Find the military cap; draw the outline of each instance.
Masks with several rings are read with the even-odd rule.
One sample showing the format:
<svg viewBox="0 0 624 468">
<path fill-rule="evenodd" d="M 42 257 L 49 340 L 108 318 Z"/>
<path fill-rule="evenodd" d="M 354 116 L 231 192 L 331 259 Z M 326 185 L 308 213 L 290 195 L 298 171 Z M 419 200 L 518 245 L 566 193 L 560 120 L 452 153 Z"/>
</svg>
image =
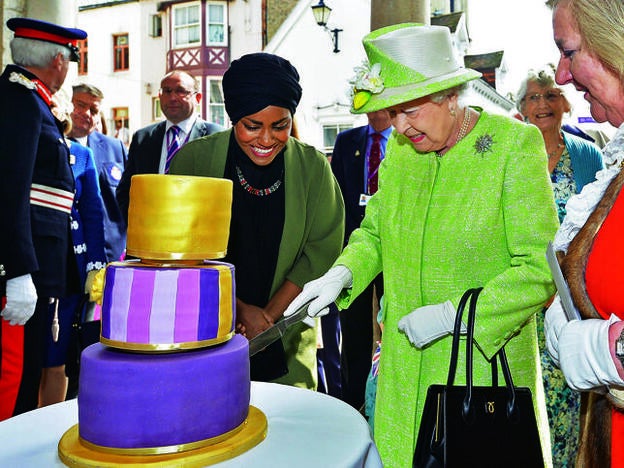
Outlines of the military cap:
<svg viewBox="0 0 624 468">
<path fill-rule="evenodd" d="M 62 45 L 66 47 L 70 50 L 70 61 L 79 61 L 77 41 L 87 38 L 87 33 L 80 29 L 72 28 L 68 28 L 41 20 L 17 17 L 9 19 L 6 24 L 9 29 L 13 31 L 15 37 L 19 37 L 44 41 Z"/>
</svg>

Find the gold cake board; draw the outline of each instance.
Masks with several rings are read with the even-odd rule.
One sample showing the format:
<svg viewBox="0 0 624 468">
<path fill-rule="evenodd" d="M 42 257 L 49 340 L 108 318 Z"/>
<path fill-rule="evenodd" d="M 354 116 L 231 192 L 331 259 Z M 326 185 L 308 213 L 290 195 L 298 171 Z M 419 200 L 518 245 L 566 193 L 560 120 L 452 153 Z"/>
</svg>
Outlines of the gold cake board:
<svg viewBox="0 0 624 468">
<path fill-rule="evenodd" d="M 151 455 L 125 455 L 101 452 L 86 446 L 79 439 L 78 425 L 72 426 L 61 438 L 58 445 L 58 453 L 62 462 L 71 467 L 117 467 L 122 464 L 146 467 L 200 467 L 213 464 L 233 458 L 252 448 L 261 442 L 266 436 L 268 426 L 266 417 L 262 411 L 255 407 L 250 405 L 247 419 L 243 424 L 243 428 L 227 439 L 209 446 L 178 453 Z"/>
</svg>

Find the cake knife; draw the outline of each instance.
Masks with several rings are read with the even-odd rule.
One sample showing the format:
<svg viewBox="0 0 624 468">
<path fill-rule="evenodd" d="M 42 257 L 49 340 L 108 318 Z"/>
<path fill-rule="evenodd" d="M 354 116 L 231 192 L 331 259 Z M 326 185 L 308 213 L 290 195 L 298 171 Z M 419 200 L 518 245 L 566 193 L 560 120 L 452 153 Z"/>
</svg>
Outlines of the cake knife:
<svg viewBox="0 0 624 468">
<path fill-rule="evenodd" d="M 560 267 L 552 242 L 548 243 L 546 255 L 549 267 L 550 267 L 554 282 L 560 297 L 562 306 L 568 321 L 581 319 L 580 313 L 575 306 L 567 283 Z"/>
<path fill-rule="evenodd" d="M 304 305 L 291 315 L 279 321 L 269 328 L 249 340 L 249 355 L 252 356 L 254 355 L 282 337 L 287 328 L 301 321 L 307 317 L 307 310 L 311 301 Z"/>
</svg>

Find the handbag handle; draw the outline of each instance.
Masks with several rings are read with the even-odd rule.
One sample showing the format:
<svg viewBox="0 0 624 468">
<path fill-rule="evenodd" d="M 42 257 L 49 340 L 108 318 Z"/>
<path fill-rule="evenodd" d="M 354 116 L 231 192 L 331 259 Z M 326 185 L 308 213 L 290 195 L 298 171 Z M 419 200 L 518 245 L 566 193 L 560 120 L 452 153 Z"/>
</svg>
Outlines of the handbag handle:
<svg viewBox="0 0 624 468">
<path fill-rule="evenodd" d="M 458 306 L 454 327 L 451 357 L 447 382 L 447 386 L 452 386 L 454 383 L 459 351 L 459 345 L 463 313 L 467 302 L 470 301 L 468 316 L 466 327 L 467 331 L 466 336 L 466 394 L 462 406 L 462 415 L 465 421 L 469 419 L 472 400 L 473 376 L 473 353 L 474 325 L 476 314 L 476 305 L 479 294 L 483 288 L 480 287 L 467 290 L 462 297 Z M 504 347 L 502 347 L 499 351 L 492 359 L 492 378 L 493 386 L 496 387 L 498 382 L 496 360 L 500 361 L 502 371 L 509 394 L 509 398 L 507 404 L 507 416 L 510 417 L 516 412 L 516 397 L 515 390 Z"/>
<path fill-rule="evenodd" d="M 468 289 L 461 298 L 457 310 L 454 326 L 452 345 L 451 352 L 451 356 L 447 381 L 447 386 L 452 386 L 454 382 L 458 359 L 460 336 L 461 332 L 462 318 L 466 303 L 476 290 L 477 289 Z"/>
</svg>

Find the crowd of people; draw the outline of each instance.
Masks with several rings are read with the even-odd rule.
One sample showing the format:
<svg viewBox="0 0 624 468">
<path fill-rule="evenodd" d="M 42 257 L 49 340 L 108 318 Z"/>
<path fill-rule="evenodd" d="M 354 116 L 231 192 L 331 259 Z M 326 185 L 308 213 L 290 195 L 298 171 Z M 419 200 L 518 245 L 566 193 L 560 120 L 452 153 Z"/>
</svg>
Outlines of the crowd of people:
<svg viewBox="0 0 624 468">
<path fill-rule="evenodd" d="M 504 345 L 515 384 L 531 389 L 545 466 L 624 466 L 624 301 L 620 300 L 624 252 L 618 238 L 624 213 L 621 167 L 624 163 L 624 3 L 583 0 L 551 0 L 554 40 L 561 53 L 556 67 L 528 72 L 517 94 L 517 106 L 523 120 L 495 114 L 469 103 L 465 91 L 481 74 L 458 63 L 448 28 L 407 22 L 371 31 L 362 41 L 368 62 L 356 68 L 352 86 L 352 113 L 366 115 L 369 124 L 338 134 L 332 159 L 298 139 L 293 119 L 303 93 L 297 69 L 284 57 L 262 52 L 246 54 L 232 61 L 222 80 L 224 102 L 232 127 L 227 129 L 201 119 L 195 110 L 203 97 L 197 80 L 185 70 L 172 70 L 161 79 L 159 95 L 165 120 L 116 139 L 101 133 L 103 92 L 91 83 L 75 84 L 70 103 L 59 94 L 71 61 L 78 61 L 76 42 L 87 37 L 87 32 L 28 18 L 10 18 L 12 62 L 0 77 L 0 92 L 7 101 L 0 112 L 0 133 L 5 145 L 0 157 L 0 218 L 7 220 L 0 234 L 0 420 L 77 395 L 78 367 L 70 351 L 77 348 L 75 322 L 98 321 L 90 287 L 96 274 L 112 261 L 123 259 L 132 176 L 143 172 L 227 178 L 233 182 L 233 206 L 226 261 L 235 265 L 237 332 L 251 339 L 307 304 L 309 317 L 287 329 L 283 337 L 251 357 L 251 378 L 317 390 L 318 326 L 325 327 L 326 339 L 336 341 L 322 359 L 343 369 L 330 383 L 322 374 L 323 388 L 369 416 L 384 467 L 411 467 L 428 386 L 446 382 L 456 309 L 467 289 L 481 288 L 473 337 L 479 351 L 473 365 L 475 386 L 490 384 L 492 360 Z M 577 129 L 567 130 L 563 117 L 571 111 L 567 83 L 584 93 L 594 119 L 619 128 L 602 150 Z M 580 320 L 570 320 L 569 304 L 558 295 L 544 252 L 552 241 Z M 382 346 L 375 345 L 375 322 L 383 323 Z"/>
</svg>

